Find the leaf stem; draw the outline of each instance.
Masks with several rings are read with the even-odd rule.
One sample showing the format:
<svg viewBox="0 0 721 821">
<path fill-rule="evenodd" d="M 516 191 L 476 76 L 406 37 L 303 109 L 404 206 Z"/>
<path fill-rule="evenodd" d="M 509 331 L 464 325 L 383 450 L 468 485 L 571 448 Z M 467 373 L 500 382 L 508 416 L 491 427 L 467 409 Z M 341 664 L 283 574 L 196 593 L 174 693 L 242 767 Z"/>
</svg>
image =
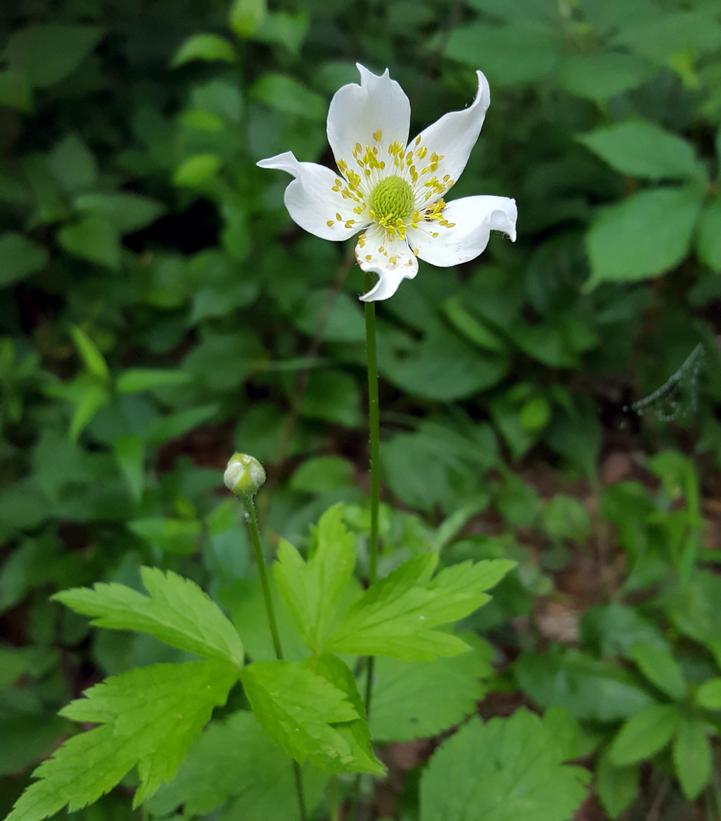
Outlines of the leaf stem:
<svg viewBox="0 0 721 821">
<path fill-rule="evenodd" d="M 252 496 L 242 496 L 242 501 L 247 515 L 246 519 L 249 535 L 260 577 L 268 623 L 272 638 L 275 655 L 278 660 L 283 660 L 283 654 L 264 556 L 261 544 L 260 535 L 254 502 Z M 307 816 L 301 768 L 296 760 L 292 760 L 293 770 L 299 813 L 300 821 L 307 821 Z"/>
</svg>

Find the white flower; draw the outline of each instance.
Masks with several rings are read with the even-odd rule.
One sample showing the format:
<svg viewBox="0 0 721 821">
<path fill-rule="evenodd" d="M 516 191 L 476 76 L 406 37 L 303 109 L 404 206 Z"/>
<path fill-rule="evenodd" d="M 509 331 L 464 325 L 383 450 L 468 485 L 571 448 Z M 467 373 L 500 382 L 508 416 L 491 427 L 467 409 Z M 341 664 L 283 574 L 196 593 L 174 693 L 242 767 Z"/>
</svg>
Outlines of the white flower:
<svg viewBox="0 0 721 821">
<path fill-rule="evenodd" d="M 362 84 L 348 84 L 338 90 L 331 101 L 327 122 L 328 139 L 338 167 L 338 173 L 315 163 L 299 162 L 290 151 L 258 162 L 259 167 L 284 170 L 295 178 L 286 188 L 284 202 L 293 220 L 305 230 L 323 239 L 343 241 L 360 232 L 355 253 L 361 269 L 377 273 L 379 280 L 361 299 L 368 301 L 387 299 L 395 293 L 403 279 L 416 277 L 418 257 L 441 268 L 467 262 L 485 251 L 491 230 L 502 231 L 515 241 L 516 205 L 514 199 L 487 195 L 467 197 L 446 203 L 444 197 L 459 178 L 477 140 L 490 102 L 489 85 L 482 71 L 477 71 L 478 91 L 472 104 L 464 110 L 448 113 L 409 142 L 410 102 L 398 83 L 390 79 L 388 69 L 379 77 L 358 64 Z"/>
</svg>

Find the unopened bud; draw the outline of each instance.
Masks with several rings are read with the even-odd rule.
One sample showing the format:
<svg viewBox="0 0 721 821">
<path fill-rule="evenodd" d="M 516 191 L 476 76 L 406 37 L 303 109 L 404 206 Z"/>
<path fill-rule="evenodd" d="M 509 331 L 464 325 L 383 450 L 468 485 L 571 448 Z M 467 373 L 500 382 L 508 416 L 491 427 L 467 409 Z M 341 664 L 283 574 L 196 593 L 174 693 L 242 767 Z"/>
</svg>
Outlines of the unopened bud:
<svg viewBox="0 0 721 821">
<path fill-rule="evenodd" d="M 227 488 L 234 494 L 238 496 L 253 496 L 266 481 L 266 474 L 264 468 L 258 460 L 247 454 L 235 453 L 229 461 L 224 474 L 224 481 Z"/>
</svg>

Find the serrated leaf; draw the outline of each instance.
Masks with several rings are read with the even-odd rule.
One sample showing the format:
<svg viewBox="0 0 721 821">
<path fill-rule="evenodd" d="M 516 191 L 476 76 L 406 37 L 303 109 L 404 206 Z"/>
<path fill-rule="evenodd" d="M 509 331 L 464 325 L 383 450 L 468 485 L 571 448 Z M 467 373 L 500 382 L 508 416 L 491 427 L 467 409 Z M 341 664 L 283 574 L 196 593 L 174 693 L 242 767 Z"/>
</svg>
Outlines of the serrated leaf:
<svg viewBox="0 0 721 821">
<path fill-rule="evenodd" d="M 354 740 L 353 727 L 362 717 L 358 710 L 359 702 L 354 705 L 348 692 L 337 685 L 337 675 L 329 675 L 325 667 L 331 664 L 320 657 L 306 662 L 275 661 L 254 663 L 246 667 L 241 675 L 246 694 L 255 715 L 272 738 L 292 757 L 301 763 L 308 761 L 321 769 L 332 772 L 383 772 L 382 766 L 361 749 Z"/>
<path fill-rule="evenodd" d="M 656 704 L 644 709 L 625 723 L 616 736 L 610 748 L 610 758 L 612 763 L 617 766 L 629 765 L 651 757 L 665 747 L 674 735 L 682 716 L 675 706 L 663 704 Z"/>
<path fill-rule="evenodd" d="M 507 719 L 495 718 L 484 725 L 477 719 L 473 719 L 437 749 L 423 775 L 421 782 L 421 821 L 511 821 L 568 821 L 585 796 L 588 773 L 582 768 L 563 765 L 558 748 L 539 717 L 522 709 Z"/>
<path fill-rule="evenodd" d="M 578 136 L 579 141 L 615 169 L 624 174 L 653 180 L 674 179 L 693 179 L 703 175 L 703 169 L 700 165 L 692 145 L 680 137 L 649 121 L 637 120 L 606 126 Z"/>
<path fill-rule="evenodd" d="M 592 274 L 589 286 L 609 281 L 635 281 L 667 272 L 680 263 L 688 252 L 697 216 L 702 203 L 702 195 L 695 187 L 682 188 L 662 188 L 642 191 L 603 209 L 591 226 L 587 236 L 587 242 Z"/>
<path fill-rule="evenodd" d="M 629 655 L 646 678 L 659 689 L 674 700 L 681 700 L 686 692 L 686 683 L 681 669 L 677 662 L 665 648 L 659 645 L 648 643 L 636 643 L 629 649 Z"/>
<path fill-rule="evenodd" d="M 707 784 L 711 775 L 712 763 L 712 752 L 706 728 L 703 722 L 697 719 L 684 719 L 680 725 L 672 749 L 674 767 L 685 797 L 690 801 L 695 800 Z"/>
<path fill-rule="evenodd" d="M 296 627 L 309 649 L 317 653 L 321 648 L 335 614 L 340 597 L 352 576 L 355 565 L 355 538 L 343 523 L 343 505 L 336 505 L 323 514 L 314 533 L 314 545 L 307 563 L 289 542 L 281 540 L 274 569 L 276 586 L 294 619 Z"/>
<path fill-rule="evenodd" d="M 619 767 L 613 764 L 606 748 L 599 759 L 596 771 L 596 790 L 603 806 L 609 816 L 614 819 L 626 809 L 638 794 L 640 773 L 638 765 Z"/>
<path fill-rule="evenodd" d="M 253 35 L 266 17 L 267 13 L 267 0 L 234 0 L 229 11 L 229 21 L 231 29 L 240 37 L 244 38 Z"/>
<path fill-rule="evenodd" d="M 505 560 L 491 560 L 474 563 L 467 561 L 444 569 L 435 578 L 431 579 L 437 560 L 436 554 L 426 554 L 410 560 L 368 589 L 343 617 L 329 639 L 325 649 L 341 653 L 388 656 L 408 660 L 430 660 L 440 657 L 456 655 L 468 649 L 468 645 L 457 637 L 433 628 L 462 619 L 491 599 L 484 591 L 494 586 L 516 563 Z"/>
<path fill-rule="evenodd" d="M 406 662 L 388 658 L 376 659 L 370 727 L 374 741 L 403 741 L 434 736 L 458 723 L 474 712 L 477 702 L 485 696 L 486 688 L 482 679 L 492 674 L 490 645 L 473 636 L 464 636 L 472 651 L 452 658 L 443 658 L 424 663 Z"/>
<path fill-rule="evenodd" d="M 38 821 L 56 813 L 66 805 L 71 812 L 92 803 L 115 786 L 136 765 L 141 783 L 134 800 L 135 807 L 155 792 L 161 784 L 174 776 L 192 741 L 208 720 L 214 707 L 224 704 L 229 690 L 237 676 L 237 670 L 227 664 L 203 661 L 186 664 L 161 664 L 135 670 L 111 678 L 85 692 L 85 698 L 71 702 L 60 714 L 73 720 L 104 725 L 72 738 L 33 773 L 36 779 L 19 799 L 9 817 L 13 821 Z"/>
<path fill-rule="evenodd" d="M 182 805 L 189 816 L 205 816 L 234 798 L 224 818 L 241 818 L 245 821 L 287 821 L 297 815 L 297 800 L 291 763 L 279 746 L 272 741 L 250 711 L 238 711 L 220 723 L 212 723 L 192 748 L 174 780 L 163 788 L 150 800 L 148 807 L 155 815 L 165 815 Z M 304 790 L 309 811 L 317 804 L 328 777 L 307 767 L 303 773 Z"/>
<path fill-rule="evenodd" d="M 80 614 L 90 616 L 95 626 L 118 630 L 132 630 L 148 634 L 169 645 L 204 657 L 226 661 L 241 669 L 243 662 L 243 645 L 235 629 L 213 601 L 193 582 L 170 571 L 165 572 L 155 568 L 143 567 L 140 574 L 149 596 L 144 595 L 124 585 L 113 583 L 100 583 L 91 588 L 75 588 L 55 594 L 53 598 Z"/>
</svg>

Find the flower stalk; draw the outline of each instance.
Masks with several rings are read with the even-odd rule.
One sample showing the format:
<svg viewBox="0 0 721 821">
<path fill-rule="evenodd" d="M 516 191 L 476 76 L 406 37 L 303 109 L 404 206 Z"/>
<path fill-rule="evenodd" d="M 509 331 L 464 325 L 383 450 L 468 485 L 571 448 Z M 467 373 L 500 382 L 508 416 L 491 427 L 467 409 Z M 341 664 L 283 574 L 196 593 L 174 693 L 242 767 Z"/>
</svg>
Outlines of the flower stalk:
<svg viewBox="0 0 721 821">
<path fill-rule="evenodd" d="M 260 535 L 254 500 L 255 493 L 265 481 L 266 477 L 264 469 L 253 457 L 243 454 L 236 454 L 231 458 L 225 473 L 225 484 L 232 493 L 238 497 L 243 505 L 249 537 L 260 577 L 267 619 L 271 635 L 275 655 L 278 660 L 284 660 L 283 652 Z M 293 760 L 292 764 L 300 821 L 307 821 L 307 815 L 301 769 L 297 761 Z"/>
</svg>

